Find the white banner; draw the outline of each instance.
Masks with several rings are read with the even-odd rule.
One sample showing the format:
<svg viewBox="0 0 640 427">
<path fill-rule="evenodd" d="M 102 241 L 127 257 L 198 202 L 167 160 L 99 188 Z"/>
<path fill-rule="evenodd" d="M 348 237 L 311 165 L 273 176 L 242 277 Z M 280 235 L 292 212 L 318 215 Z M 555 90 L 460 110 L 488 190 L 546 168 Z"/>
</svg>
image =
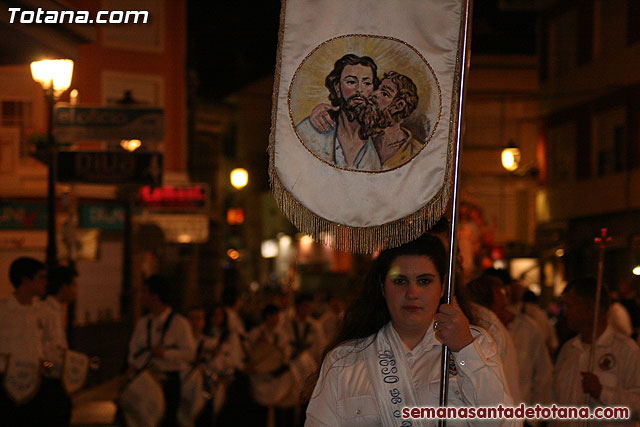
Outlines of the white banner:
<svg viewBox="0 0 640 427">
<path fill-rule="evenodd" d="M 64 356 L 62 375 L 62 383 L 68 394 L 72 394 L 81 389 L 85 384 L 90 363 L 88 356 L 82 353 L 66 349 Z"/>
<path fill-rule="evenodd" d="M 395 246 L 417 237 L 442 216 L 449 197 L 459 98 L 464 0 L 289 0 L 283 2 L 270 145 L 270 174 L 273 192 L 283 212 L 300 230 L 337 249 L 365 253 L 374 252 L 382 246 Z"/>
</svg>

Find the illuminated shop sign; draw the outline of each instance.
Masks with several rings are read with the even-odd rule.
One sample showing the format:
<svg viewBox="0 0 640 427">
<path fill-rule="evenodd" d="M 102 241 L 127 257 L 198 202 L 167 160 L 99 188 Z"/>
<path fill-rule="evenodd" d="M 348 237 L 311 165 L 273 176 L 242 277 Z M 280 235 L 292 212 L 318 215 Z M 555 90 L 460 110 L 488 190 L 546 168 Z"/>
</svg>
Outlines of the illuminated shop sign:
<svg viewBox="0 0 640 427">
<path fill-rule="evenodd" d="M 136 201 L 137 206 L 141 207 L 158 208 L 180 208 L 205 209 L 208 205 L 208 186 L 205 184 L 193 184 L 182 186 L 167 186 L 155 187 L 146 185 L 140 188 Z"/>
</svg>

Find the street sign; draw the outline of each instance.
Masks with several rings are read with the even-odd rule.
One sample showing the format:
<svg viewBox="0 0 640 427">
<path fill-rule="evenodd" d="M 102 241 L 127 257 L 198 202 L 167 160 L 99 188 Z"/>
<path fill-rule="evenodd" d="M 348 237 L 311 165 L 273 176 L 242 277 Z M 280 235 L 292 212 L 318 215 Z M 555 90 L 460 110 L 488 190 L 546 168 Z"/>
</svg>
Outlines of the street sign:
<svg viewBox="0 0 640 427">
<path fill-rule="evenodd" d="M 164 139 L 164 110 L 160 108 L 152 108 L 113 106 L 97 106 L 91 107 L 83 106 L 57 105 L 54 112 L 54 136 L 60 141 L 97 140 L 109 140 L 138 139 L 143 141 L 157 141 Z"/>
<path fill-rule="evenodd" d="M 161 153 L 139 152 L 132 153 L 110 152 L 63 152 L 58 152 L 58 172 L 57 181 L 62 182 L 72 182 L 106 184 L 121 184 L 160 185 L 162 181 L 163 157 Z"/>
<path fill-rule="evenodd" d="M 189 183 L 191 184 L 173 185 L 168 185 L 159 187 L 145 186 L 140 188 L 136 197 L 135 205 L 142 208 L 146 208 L 166 210 L 188 210 L 192 211 L 197 210 L 205 210 L 208 208 L 209 196 L 209 185 L 204 183 Z"/>
</svg>

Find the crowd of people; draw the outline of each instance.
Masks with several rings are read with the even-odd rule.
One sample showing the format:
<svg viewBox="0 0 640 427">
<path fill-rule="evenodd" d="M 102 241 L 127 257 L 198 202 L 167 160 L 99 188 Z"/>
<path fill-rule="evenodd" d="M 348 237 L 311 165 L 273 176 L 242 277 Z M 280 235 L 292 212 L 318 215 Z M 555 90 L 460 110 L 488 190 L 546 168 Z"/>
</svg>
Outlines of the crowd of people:
<svg viewBox="0 0 640 427">
<path fill-rule="evenodd" d="M 15 293 L 0 302 L 0 374 L 3 386 L 0 392 L 0 413 L 3 421 L 12 426 L 69 426 L 71 418 L 71 402 L 68 383 L 62 380 L 71 378 L 63 372 L 66 365 L 69 372 L 69 360 L 65 357 L 68 353 L 66 307 L 75 300 L 77 287 L 75 269 L 61 265 L 48 273 L 43 262 L 27 257 L 20 257 L 10 265 L 9 278 Z"/>
<path fill-rule="evenodd" d="M 203 426 L 249 425 L 278 426 L 433 425 L 435 420 L 402 420 L 402 408 L 439 406 L 442 345 L 450 348 L 448 406 L 467 407 L 556 405 L 569 406 L 626 406 L 632 418 L 593 425 L 637 425 L 640 418 L 640 358 L 637 283 L 628 281 L 617 286 L 617 295 L 604 286 L 596 308 L 597 280 L 585 277 L 570 281 L 561 296 L 562 316 L 555 324 L 537 302 L 537 296 L 503 270 L 490 269 L 468 282 L 458 273 L 452 304 L 443 303 L 448 262 L 446 231 L 436 230 L 400 247 L 384 250 L 374 258 L 358 292 L 347 305 L 343 294 L 320 299 L 307 293 L 271 294 L 261 302 L 259 320 L 245 309 L 235 287 L 226 288 L 220 305 L 210 307 L 192 306 L 181 314 L 172 309 L 170 282 L 158 275 L 149 276 L 142 285 L 141 302 L 147 314 L 135 324 L 128 350 L 126 380 L 118 400 L 117 421 L 124 425 Z M 59 267 L 48 275 L 43 263 L 30 258 L 19 258 L 11 265 L 9 276 L 16 292 L 0 303 L 0 365 L 4 387 L 0 393 L 0 412 L 15 425 L 70 425 L 71 403 L 62 370 L 68 346 L 66 336 L 66 306 L 76 298 L 76 274 L 71 267 Z M 448 420 L 450 425 L 584 425 L 582 420 L 503 419 L 479 421 Z M 594 314 L 600 319 L 594 332 Z"/>
<path fill-rule="evenodd" d="M 130 341 L 128 361 L 130 368 L 128 374 L 129 380 L 120 399 L 121 408 L 120 419 L 127 424 L 144 425 L 145 421 L 151 423 L 162 419 L 163 425 L 197 426 L 234 425 L 240 418 L 251 425 L 265 425 L 292 426 L 299 425 L 304 418 L 304 404 L 300 397 L 308 377 L 316 373 L 332 330 L 325 332 L 325 327 L 335 327 L 341 320 L 343 303 L 339 298 L 330 298 L 328 309 L 318 320 L 312 316 L 313 298 L 305 294 L 297 295 L 294 304 L 289 304 L 287 295 L 278 295 L 261 309 L 261 322 L 248 330 L 240 312 L 241 302 L 233 288 L 227 289 L 223 298 L 224 304 L 208 309 L 198 306 L 190 307 L 183 316 L 172 309 L 169 302 L 170 284 L 160 276 L 154 275 L 145 280 L 141 297 L 143 305 L 149 313 L 137 322 Z M 148 393 L 151 382 L 142 379 L 149 371 L 153 373 L 157 388 L 162 396 L 164 411 L 159 408 L 150 411 L 144 408 L 153 407 L 154 395 Z"/>
<path fill-rule="evenodd" d="M 589 366 L 589 349 L 593 338 L 596 280 L 585 277 L 569 282 L 561 298 L 564 321 L 555 323 L 537 303 L 537 296 L 512 279 L 506 271 L 490 269 L 467 283 L 458 275 L 454 304 L 442 304 L 448 257 L 445 240 L 436 232 L 396 248 L 384 250 L 374 259 L 357 296 L 349 305 L 337 295 L 320 301 L 310 295 L 298 294 L 294 302 L 286 295 L 274 295 L 262 305 L 261 322 L 249 329 L 244 321 L 251 318 L 231 288 L 225 291 L 224 304 L 209 310 L 193 306 L 179 322 L 190 325 L 193 341 L 185 344 L 183 372 L 199 365 L 210 397 L 191 414 L 194 425 L 230 425 L 239 420 L 254 425 L 299 426 L 401 425 L 400 410 L 404 407 L 438 406 L 442 344 L 446 344 L 451 351 L 448 405 L 473 407 L 488 406 L 548 405 L 579 406 L 628 406 L 632 418 L 614 425 L 636 425 L 640 412 L 640 347 L 631 337 L 640 327 L 631 320 L 623 332 L 613 320 L 609 293 L 605 285 L 602 290 L 593 366 Z M 133 355 L 142 347 L 151 350 L 162 341 L 152 318 L 165 325 L 171 311 L 166 304 L 154 311 L 150 304 L 151 316 L 138 322 L 130 350 Z M 526 420 L 485 420 L 483 425 L 583 425 L 581 420 Z M 173 386 L 173 394 L 165 391 L 165 398 L 175 402 L 167 405 L 167 416 L 180 418 L 178 381 L 170 382 L 167 374 L 163 387 Z M 629 319 L 637 319 L 631 301 L 638 302 L 629 290 L 613 314 L 624 311 Z M 179 347 L 170 326 L 165 336 L 164 348 Z M 150 295 L 163 295 L 152 284 L 160 278 L 147 279 Z M 148 327 L 153 329 L 151 341 L 145 345 Z M 176 327 L 175 337 L 184 335 Z M 162 370 L 160 359 L 156 370 Z M 478 425 L 477 420 L 465 424 Z"/>
</svg>

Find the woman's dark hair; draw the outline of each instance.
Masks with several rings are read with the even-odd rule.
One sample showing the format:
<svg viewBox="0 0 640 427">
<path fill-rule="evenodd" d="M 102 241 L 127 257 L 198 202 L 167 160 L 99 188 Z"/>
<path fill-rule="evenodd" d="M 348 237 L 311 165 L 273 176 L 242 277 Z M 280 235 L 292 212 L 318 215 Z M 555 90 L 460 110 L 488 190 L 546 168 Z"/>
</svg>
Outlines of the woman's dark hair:
<svg viewBox="0 0 640 427">
<path fill-rule="evenodd" d="M 367 275 L 360 295 L 346 311 L 342 327 L 330 349 L 334 348 L 343 343 L 350 340 L 364 338 L 375 333 L 391 320 L 383 290 L 384 283 L 388 272 L 395 259 L 401 256 L 426 256 L 430 258 L 439 274 L 442 283 L 446 275 L 448 258 L 443 245 L 438 237 L 426 234 L 417 239 L 398 247 L 383 250 L 373 262 Z"/>
<path fill-rule="evenodd" d="M 443 284 L 448 266 L 448 258 L 445 248 L 439 238 L 429 234 L 425 234 L 417 239 L 397 247 L 383 250 L 376 259 L 374 259 L 364 281 L 360 296 L 346 310 L 341 327 L 335 339 L 324 351 L 324 355 L 340 345 L 351 340 L 363 339 L 376 333 L 391 320 L 391 318 L 383 292 L 385 280 L 392 263 L 400 256 L 426 256 L 430 258 L 439 274 L 441 280 Z M 301 394 L 301 399 L 306 402 L 311 396 L 319 375 L 318 372 L 308 378 Z M 365 346 L 358 351 L 364 350 Z"/>
</svg>

